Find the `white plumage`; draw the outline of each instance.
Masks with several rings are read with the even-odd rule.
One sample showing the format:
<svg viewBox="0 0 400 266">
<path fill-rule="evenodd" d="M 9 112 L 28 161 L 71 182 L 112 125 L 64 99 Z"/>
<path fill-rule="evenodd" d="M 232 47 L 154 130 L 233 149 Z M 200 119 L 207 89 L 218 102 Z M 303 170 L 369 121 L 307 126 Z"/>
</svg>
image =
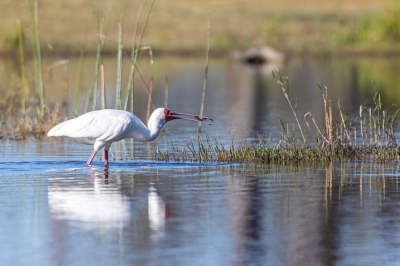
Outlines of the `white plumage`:
<svg viewBox="0 0 400 266">
<path fill-rule="evenodd" d="M 50 130 L 47 135 L 50 136 L 61 136 L 68 137 L 82 144 L 94 145 L 94 150 L 86 165 L 90 165 L 98 150 L 104 148 L 105 160 L 105 165 L 108 166 L 108 151 L 112 143 L 127 138 L 132 138 L 138 141 L 148 142 L 156 139 L 165 123 L 174 119 L 183 119 L 193 121 L 202 121 L 210 118 L 204 117 L 200 118 L 194 115 L 174 112 L 168 109 L 162 108 L 158 108 L 152 114 L 148 122 L 147 128 L 141 120 L 131 113 L 126 111 L 121 110 L 107 109 L 89 112 L 78 117 L 59 124 Z M 191 119 L 175 116 L 178 115 L 194 116 L 197 119 Z"/>
</svg>

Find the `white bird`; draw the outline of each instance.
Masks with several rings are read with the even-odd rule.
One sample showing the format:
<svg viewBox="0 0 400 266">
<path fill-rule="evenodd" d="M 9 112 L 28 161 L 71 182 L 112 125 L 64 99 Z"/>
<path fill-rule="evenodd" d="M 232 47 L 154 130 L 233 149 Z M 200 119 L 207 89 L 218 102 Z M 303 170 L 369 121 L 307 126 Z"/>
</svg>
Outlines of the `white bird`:
<svg viewBox="0 0 400 266">
<path fill-rule="evenodd" d="M 55 126 L 48 132 L 47 136 L 61 136 L 68 137 L 81 144 L 94 145 L 94 150 L 86 164 L 88 166 L 90 165 L 97 152 L 104 147 L 104 164 L 108 167 L 108 151 L 112 143 L 127 138 L 132 138 L 138 141 L 147 142 L 156 139 L 161 131 L 166 122 L 176 119 L 183 119 L 191 121 L 203 122 L 203 120 L 213 120 L 207 117 L 200 117 L 195 115 L 175 112 L 165 108 L 158 108 L 152 114 L 148 122 L 147 128 L 142 121 L 133 114 L 129 112 L 121 110 L 107 109 L 89 112 L 73 119 L 68 120 Z M 196 119 L 191 119 L 177 116 L 177 115 L 194 117 Z"/>
</svg>

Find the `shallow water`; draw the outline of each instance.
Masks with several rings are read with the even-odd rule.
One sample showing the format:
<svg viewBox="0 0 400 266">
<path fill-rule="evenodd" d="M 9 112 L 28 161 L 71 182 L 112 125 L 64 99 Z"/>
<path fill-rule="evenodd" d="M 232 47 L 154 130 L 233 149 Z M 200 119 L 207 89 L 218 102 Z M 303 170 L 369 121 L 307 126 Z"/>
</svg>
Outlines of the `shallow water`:
<svg viewBox="0 0 400 266">
<path fill-rule="evenodd" d="M 395 265 L 400 259 L 400 230 L 399 164 L 337 163 L 329 165 L 267 165 L 212 163 L 163 163 L 154 161 L 156 146 L 162 150 L 174 148 L 181 150 L 188 142 L 197 140 L 197 124 L 180 121 L 169 122 L 166 131 L 154 142 L 147 144 L 124 141 L 112 145 L 113 158 L 108 169 L 104 169 L 101 156 L 97 156 L 92 167 L 84 166 L 93 147 L 78 145 L 63 139 L 28 140 L 19 142 L 7 140 L 0 141 L 0 265 L 334 265 Z M 215 127 L 204 126 L 202 132 L 218 138 L 221 143 L 229 143 L 233 130 L 237 138 L 253 139 L 258 132 L 271 137 L 274 145 L 281 132 L 277 112 L 292 128 L 294 121 L 286 102 L 270 73 L 274 66 L 266 66 L 258 69 L 234 64 L 226 60 L 210 61 L 205 114 L 216 119 Z M 288 75 L 291 81 L 290 97 L 294 100 L 298 97 L 298 112 L 302 114 L 311 111 L 318 122 L 322 123 L 323 113 L 322 97 L 317 85 L 322 79 L 329 89 L 329 95 L 336 107 L 336 99 L 340 98 L 343 110 L 358 110 L 359 106 L 371 100 L 370 93 L 375 81 L 381 90 L 384 103 L 391 104 L 397 97 L 399 62 L 390 59 L 342 60 L 326 62 L 291 62 L 279 67 L 283 75 Z M 176 111 L 198 113 L 204 73 L 204 60 L 190 59 L 166 59 L 155 63 L 154 99 L 159 107 L 164 101 L 164 77 L 168 74 L 169 82 L 168 107 Z M 72 59 L 67 69 L 55 69 L 50 78 L 46 75 L 47 100 L 67 101 L 71 114 L 76 77 L 71 74 L 78 64 Z M 137 83 L 135 99 L 135 113 L 144 120 L 147 95 Z M 113 107 L 115 76 L 107 76 L 107 106 Z M 83 82 L 85 89 L 93 78 L 89 72 Z M 0 71 L 0 80 L 12 76 Z M 70 81 L 65 85 L 63 72 L 68 74 Z M 92 69 L 87 59 L 85 69 Z"/>
<path fill-rule="evenodd" d="M 320 166 L 293 166 L 233 164 L 160 163 L 152 161 L 111 162 L 110 169 L 103 168 L 101 162 L 96 161 L 93 167 L 86 167 L 80 156 L 50 156 L 35 158 L 13 156 L 1 161 L 0 206 L 0 260 L 3 265 L 264 265 L 324 265 L 328 264 L 349 265 L 393 265 L 400 260 L 400 231 L 399 170 L 397 164 L 382 165 L 349 163 Z M 51 143 L 43 143 L 43 147 L 51 147 Z"/>
</svg>

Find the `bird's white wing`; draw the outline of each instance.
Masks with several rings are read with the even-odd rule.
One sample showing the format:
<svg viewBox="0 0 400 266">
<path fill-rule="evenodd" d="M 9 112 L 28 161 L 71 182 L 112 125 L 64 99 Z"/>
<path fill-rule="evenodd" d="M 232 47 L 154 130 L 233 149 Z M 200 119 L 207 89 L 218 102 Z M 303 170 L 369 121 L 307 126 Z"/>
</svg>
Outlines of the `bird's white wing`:
<svg viewBox="0 0 400 266">
<path fill-rule="evenodd" d="M 80 138 L 93 139 L 105 141 L 111 141 L 122 138 L 126 134 L 127 130 L 131 127 L 134 119 L 138 119 L 134 115 L 128 112 L 119 110 L 109 110 L 102 110 L 90 112 L 73 119 L 64 122 L 56 126 L 48 132 L 48 136 L 64 136 L 72 138 Z"/>
</svg>

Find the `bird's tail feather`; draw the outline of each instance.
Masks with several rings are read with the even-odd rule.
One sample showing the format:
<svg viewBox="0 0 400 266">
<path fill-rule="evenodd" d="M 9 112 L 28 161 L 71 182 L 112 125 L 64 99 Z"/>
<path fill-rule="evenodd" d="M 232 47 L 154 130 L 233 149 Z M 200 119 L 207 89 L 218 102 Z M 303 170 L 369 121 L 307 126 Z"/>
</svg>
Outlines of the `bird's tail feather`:
<svg viewBox="0 0 400 266">
<path fill-rule="evenodd" d="M 51 137 L 52 136 L 65 136 L 65 134 L 64 130 L 61 130 L 65 125 L 67 121 L 64 122 L 59 124 L 51 129 L 47 134 L 47 136 Z"/>
</svg>

